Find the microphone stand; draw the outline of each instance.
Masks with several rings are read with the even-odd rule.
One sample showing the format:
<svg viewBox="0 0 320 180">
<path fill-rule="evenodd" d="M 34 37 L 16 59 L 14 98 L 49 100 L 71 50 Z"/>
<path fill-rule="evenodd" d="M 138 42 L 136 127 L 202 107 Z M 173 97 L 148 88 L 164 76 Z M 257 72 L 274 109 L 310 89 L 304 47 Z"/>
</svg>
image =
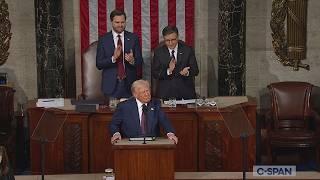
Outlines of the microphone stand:
<svg viewBox="0 0 320 180">
<path fill-rule="evenodd" d="M 240 137 L 242 141 L 242 166 L 243 180 L 246 180 L 247 165 L 248 147 L 248 137 L 247 133 L 243 132 L 245 133 L 241 133 Z"/>
<path fill-rule="evenodd" d="M 145 107 L 143 107 L 142 111 L 143 111 L 145 118 L 144 116 L 145 119 L 144 124 L 145 122 L 144 126 L 145 128 L 145 132 L 143 134 L 143 143 L 141 144 L 146 144 L 146 140 L 147 130 L 148 129 L 147 126 L 147 110 L 148 112 L 147 107 L 146 105 Z"/>
<path fill-rule="evenodd" d="M 41 180 L 44 180 L 45 172 L 45 143 L 48 141 L 44 138 L 42 137 L 40 138 L 41 150 L 40 148 L 41 153 L 40 151 L 41 155 L 40 157 L 41 159 Z"/>
</svg>

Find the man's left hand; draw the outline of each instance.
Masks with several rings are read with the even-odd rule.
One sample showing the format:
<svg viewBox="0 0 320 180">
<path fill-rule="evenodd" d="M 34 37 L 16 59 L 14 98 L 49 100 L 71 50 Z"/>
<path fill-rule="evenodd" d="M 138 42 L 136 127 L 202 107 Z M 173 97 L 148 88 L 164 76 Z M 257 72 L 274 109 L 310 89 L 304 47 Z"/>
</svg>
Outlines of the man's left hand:
<svg viewBox="0 0 320 180">
<path fill-rule="evenodd" d="M 189 71 L 190 67 L 185 67 L 184 69 L 180 71 L 180 74 L 183 76 L 188 76 L 189 75 Z"/>
<path fill-rule="evenodd" d="M 167 135 L 168 139 L 172 140 L 172 142 L 173 140 L 176 145 L 178 142 L 178 137 L 176 137 L 174 133 L 168 133 Z"/>
<path fill-rule="evenodd" d="M 129 62 L 130 64 L 134 64 L 134 57 L 132 49 L 131 48 L 130 53 L 125 53 L 125 60 Z"/>
</svg>

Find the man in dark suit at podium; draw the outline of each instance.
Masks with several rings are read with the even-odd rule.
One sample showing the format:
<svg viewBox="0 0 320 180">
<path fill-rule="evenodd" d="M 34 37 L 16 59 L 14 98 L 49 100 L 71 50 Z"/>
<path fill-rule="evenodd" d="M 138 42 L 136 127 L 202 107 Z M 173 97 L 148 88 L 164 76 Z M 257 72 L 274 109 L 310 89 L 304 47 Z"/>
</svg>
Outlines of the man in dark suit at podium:
<svg viewBox="0 0 320 180">
<path fill-rule="evenodd" d="M 132 85 L 131 89 L 133 97 L 123 102 L 119 103 L 115 112 L 112 118 L 110 126 L 110 131 L 112 136 L 111 143 L 115 142 L 123 137 L 133 137 L 156 136 L 160 136 L 160 130 L 159 125 L 161 125 L 167 135 L 168 139 L 172 140 L 176 143 L 178 142 L 178 138 L 174 135 L 174 130 L 170 122 L 164 113 L 161 109 L 161 104 L 159 100 L 151 99 L 150 85 L 149 85 L 148 81 L 142 80 L 136 80 Z"/>
</svg>

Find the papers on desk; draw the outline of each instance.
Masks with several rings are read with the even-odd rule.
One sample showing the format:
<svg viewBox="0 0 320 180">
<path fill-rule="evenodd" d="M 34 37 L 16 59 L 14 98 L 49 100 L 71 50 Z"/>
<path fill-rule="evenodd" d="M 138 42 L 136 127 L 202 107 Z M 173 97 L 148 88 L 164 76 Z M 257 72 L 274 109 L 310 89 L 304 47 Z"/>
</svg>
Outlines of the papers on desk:
<svg viewBox="0 0 320 180">
<path fill-rule="evenodd" d="M 177 105 L 179 104 L 183 105 L 188 104 L 194 104 L 198 107 L 211 107 L 216 106 L 219 108 L 223 108 L 234 105 L 243 103 L 248 102 L 248 97 L 246 96 L 218 96 L 218 97 L 202 99 L 197 99 L 179 100 L 175 100 L 175 104 Z M 167 101 L 163 101 L 164 107 L 168 106 L 168 108 L 171 104 L 173 102 L 169 100 Z"/>
<path fill-rule="evenodd" d="M 47 108 L 54 107 L 63 107 L 64 105 L 64 98 L 47 98 L 45 99 L 38 99 L 37 103 L 36 104 L 37 107 L 43 107 Z"/>
<path fill-rule="evenodd" d="M 186 100 L 177 100 L 175 101 L 176 105 L 181 104 L 179 105 L 194 104 L 197 106 L 207 106 L 205 107 L 211 106 L 215 106 L 216 104 L 215 100 L 213 99 L 190 99 Z M 164 105 L 171 105 L 170 102 L 171 104 L 170 100 L 168 101 L 164 101 Z"/>
<path fill-rule="evenodd" d="M 216 103 L 218 108 L 223 108 L 243 103 L 248 102 L 248 97 L 246 96 L 221 96 L 219 97 L 215 97 L 214 99 Z"/>
<path fill-rule="evenodd" d="M 196 101 L 196 99 L 190 99 L 186 100 L 182 99 L 183 100 L 177 100 L 175 101 L 177 105 L 180 104 L 181 105 L 190 104 L 194 104 Z M 166 105 L 169 105 L 170 103 L 169 99 L 168 101 L 164 101 L 165 106 Z"/>
</svg>

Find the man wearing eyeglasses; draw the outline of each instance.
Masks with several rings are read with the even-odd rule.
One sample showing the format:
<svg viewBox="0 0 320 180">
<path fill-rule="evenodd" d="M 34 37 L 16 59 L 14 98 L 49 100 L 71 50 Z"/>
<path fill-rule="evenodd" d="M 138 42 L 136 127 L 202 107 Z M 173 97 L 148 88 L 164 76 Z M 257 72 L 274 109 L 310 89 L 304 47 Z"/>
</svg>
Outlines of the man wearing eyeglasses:
<svg viewBox="0 0 320 180">
<path fill-rule="evenodd" d="M 155 49 L 154 53 L 152 69 L 152 77 L 158 80 L 157 93 L 157 97 L 164 99 L 176 98 L 177 99 L 191 99 L 196 98 L 194 79 L 199 73 L 197 62 L 195 56 L 194 50 L 179 39 L 179 35 L 177 27 L 173 26 L 168 26 L 163 29 L 162 33 L 164 40 L 164 44 Z"/>
</svg>

